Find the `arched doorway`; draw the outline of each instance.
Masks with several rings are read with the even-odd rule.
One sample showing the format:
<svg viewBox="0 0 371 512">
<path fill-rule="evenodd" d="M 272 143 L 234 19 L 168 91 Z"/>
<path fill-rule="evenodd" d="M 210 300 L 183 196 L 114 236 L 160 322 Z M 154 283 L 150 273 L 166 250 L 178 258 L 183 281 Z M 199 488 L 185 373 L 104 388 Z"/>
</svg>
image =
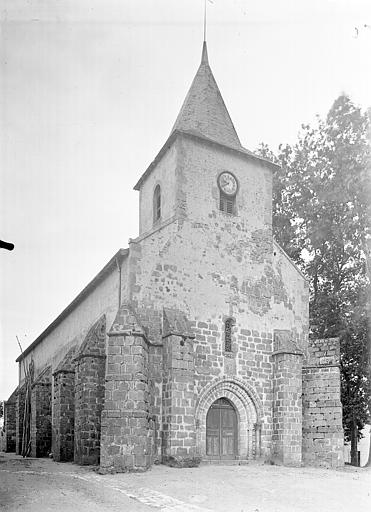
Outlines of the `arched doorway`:
<svg viewBox="0 0 371 512">
<path fill-rule="evenodd" d="M 232 404 L 228 399 L 223 397 L 215 401 L 209 408 L 206 419 L 206 455 L 211 458 L 216 459 L 234 459 L 237 455 L 237 416 L 236 411 Z"/>
</svg>

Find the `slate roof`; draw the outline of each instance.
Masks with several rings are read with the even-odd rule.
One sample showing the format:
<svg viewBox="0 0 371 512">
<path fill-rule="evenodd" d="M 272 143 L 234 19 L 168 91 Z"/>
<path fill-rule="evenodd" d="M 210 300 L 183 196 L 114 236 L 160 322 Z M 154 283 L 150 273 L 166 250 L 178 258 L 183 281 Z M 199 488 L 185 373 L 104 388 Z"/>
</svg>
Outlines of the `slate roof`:
<svg viewBox="0 0 371 512">
<path fill-rule="evenodd" d="M 210 67 L 208 60 L 206 41 L 203 46 L 201 63 L 177 118 L 172 131 L 177 130 L 188 132 L 205 137 L 219 143 L 238 149 L 242 148 L 241 144 Z"/>
</svg>

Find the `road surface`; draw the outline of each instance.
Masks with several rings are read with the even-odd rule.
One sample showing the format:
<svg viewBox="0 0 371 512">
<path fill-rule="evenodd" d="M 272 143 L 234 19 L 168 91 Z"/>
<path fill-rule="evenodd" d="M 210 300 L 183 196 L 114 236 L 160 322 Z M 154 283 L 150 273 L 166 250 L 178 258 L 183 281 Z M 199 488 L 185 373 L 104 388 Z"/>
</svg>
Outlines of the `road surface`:
<svg viewBox="0 0 371 512">
<path fill-rule="evenodd" d="M 371 510 L 371 469 L 346 467 L 342 470 L 333 470 L 310 468 L 290 468 L 253 463 L 242 466 L 205 465 L 199 468 L 177 469 L 158 465 L 145 473 L 101 475 L 93 467 L 83 467 L 68 463 L 56 463 L 49 459 L 24 459 L 13 454 L 0 453 L 0 508 L 1 512 L 111 512 L 211 512 L 342 512 Z"/>
</svg>

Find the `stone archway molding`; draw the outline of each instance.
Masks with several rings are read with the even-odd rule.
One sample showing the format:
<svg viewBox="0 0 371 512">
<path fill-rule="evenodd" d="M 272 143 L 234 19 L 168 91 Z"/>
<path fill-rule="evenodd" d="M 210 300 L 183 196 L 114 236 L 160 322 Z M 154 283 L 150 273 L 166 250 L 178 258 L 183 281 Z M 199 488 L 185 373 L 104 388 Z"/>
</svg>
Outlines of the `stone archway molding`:
<svg viewBox="0 0 371 512">
<path fill-rule="evenodd" d="M 202 457 L 206 457 L 206 415 L 211 405 L 220 398 L 224 397 L 230 400 L 236 410 L 238 418 L 238 452 L 240 460 L 255 457 L 257 445 L 256 432 L 256 425 L 260 424 L 263 413 L 263 409 L 261 401 L 255 389 L 250 384 L 239 378 L 235 377 L 223 377 L 208 384 L 202 391 L 196 407 L 196 433 L 197 451 Z"/>
</svg>

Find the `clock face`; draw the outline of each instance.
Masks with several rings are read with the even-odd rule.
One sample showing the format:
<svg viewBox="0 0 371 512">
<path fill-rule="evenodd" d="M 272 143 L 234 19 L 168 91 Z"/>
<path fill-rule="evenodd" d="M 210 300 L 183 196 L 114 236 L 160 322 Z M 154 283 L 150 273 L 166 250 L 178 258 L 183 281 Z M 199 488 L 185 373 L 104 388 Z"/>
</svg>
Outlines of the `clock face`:
<svg viewBox="0 0 371 512">
<path fill-rule="evenodd" d="M 230 173 L 228 172 L 224 172 L 219 175 L 218 182 L 218 184 L 221 190 L 224 194 L 232 196 L 236 194 L 237 193 L 238 185 L 236 178 Z"/>
</svg>

